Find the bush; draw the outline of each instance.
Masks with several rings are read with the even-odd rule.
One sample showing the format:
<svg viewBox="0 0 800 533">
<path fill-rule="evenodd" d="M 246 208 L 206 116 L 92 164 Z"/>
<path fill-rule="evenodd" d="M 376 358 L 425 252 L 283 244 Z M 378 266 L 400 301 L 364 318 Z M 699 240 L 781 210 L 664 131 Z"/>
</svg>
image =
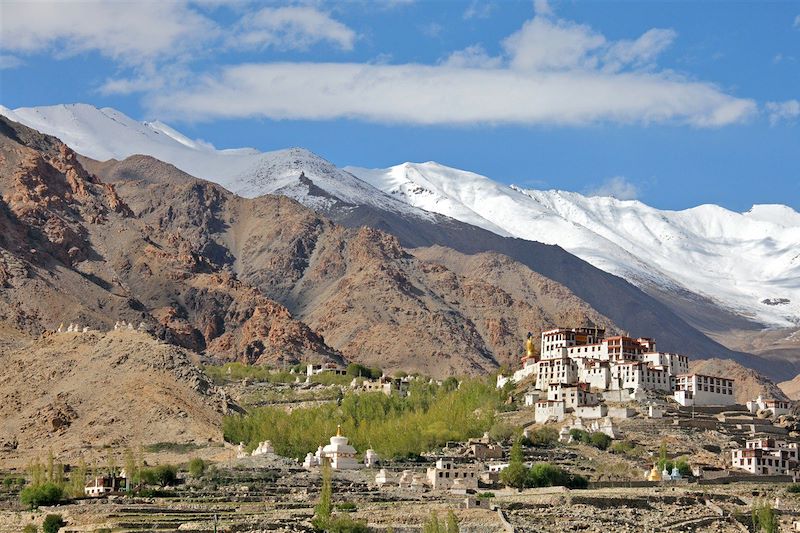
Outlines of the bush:
<svg viewBox="0 0 800 533">
<path fill-rule="evenodd" d="M 188 470 L 190 475 L 194 478 L 198 478 L 202 477 L 206 469 L 206 465 L 204 460 L 200 458 L 193 458 L 188 465 Z"/>
<path fill-rule="evenodd" d="M 346 371 L 348 376 L 355 377 L 361 377 L 373 379 L 377 379 L 383 376 L 383 371 L 379 368 L 371 368 L 355 363 L 350 363 L 347 367 Z"/>
<path fill-rule="evenodd" d="M 800 493 L 800 483 L 791 483 L 787 488 L 787 492 L 792 493 Z"/>
<path fill-rule="evenodd" d="M 38 528 L 35 524 L 31 523 L 32 524 L 28 524 L 23 528 L 22 533 L 38 533 Z"/>
<path fill-rule="evenodd" d="M 40 485 L 25 487 L 20 494 L 20 499 L 21 503 L 28 506 L 33 509 L 43 505 L 54 505 L 61 501 L 64 495 L 61 487 L 53 483 L 48 482 Z"/>
<path fill-rule="evenodd" d="M 355 503 L 351 502 L 341 502 L 343 503 L 336 504 L 335 507 L 337 510 L 347 512 L 352 512 L 356 511 L 357 507 Z"/>
<path fill-rule="evenodd" d="M 15 478 L 11 477 L 5 477 L 3 481 L 3 485 L 8 488 L 15 484 Z"/>
<path fill-rule="evenodd" d="M 577 442 L 586 444 L 590 444 L 591 440 L 591 437 L 588 431 L 576 428 L 572 428 L 574 429 L 570 429 L 569 434 L 573 442 Z"/>
<path fill-rule="evenodd" d="M 558 442 L 558 432 L 554 427 L 544 426 L 528 432 L 528 440 L 532 446 L 541 447 L 549 447 Z"/>
<path fill-rule="evenodd" d="M 624 455 L 633 454 L 637 451 L 636 445 L 629 441 L 617 441 L 611 444 L 610 449 L 611 453 Z"/>
<path fill-rule="evenodd" d="M 492 492 L 485 492 L 477 494 L 478 499 L 479 498 L 485 498 L 483 499 L 490 498 L 494 498 L 495 496 L 496 495 Z"/>
<path fill-rule="evenodd" d="M 157 485 L 162 487 L 174 485 L 177 480 L 177 469 L 175 466 L 166 464 L 151 468 L 142 469 L 141 474 L 141 480 L 148 485 Z"/>
<path fill-rule="evenodd" d="M 756 532 L 773 533 L 778 533 L 778 518 L 776 513 L 770 504 L 766 503 L 762 505 L 755 506 L 752 511 L 752 521 Z"/>
<path fill-rule="evenodd" d="M 691 468 L 686 458 L 681 457 L 681 458 L 676 459 L 673 466 L 676 467 L 682 476 L 688 476 L 692 474 Z"/>
<path fill-rule="evenodd" d="M 606 450 L 610 445 L 612 441 L 611 437 L 610 437 L 604 433 L 596 432 L 590 435 L 590 441 L 591 445 L 601 450 Z"/>
<path fill-rule="evenodd" d="M 527 486 L 534 487 L 557 486 L 568 486 L 570 479 L 569 474 L 563 470 L 555 466 L 548 463 L 537 463 L 532 466 L 529 472 Z"/>
<path fill-rule="evenodd" d="M 495 442 L 506 442 L 514 436 L 515 432 L 515 428 L 511 425 L 505 422 L 497 421 L 488 430 L 489 435 Z"/>
<path fill-rule="evenodd" d="M 61 527 L 65 526 L 66 524 L 60 514 L 48 514 L 45 518 L 43 522 L 42 529 L 43 533 L 57 533 Z"/>
</svg>

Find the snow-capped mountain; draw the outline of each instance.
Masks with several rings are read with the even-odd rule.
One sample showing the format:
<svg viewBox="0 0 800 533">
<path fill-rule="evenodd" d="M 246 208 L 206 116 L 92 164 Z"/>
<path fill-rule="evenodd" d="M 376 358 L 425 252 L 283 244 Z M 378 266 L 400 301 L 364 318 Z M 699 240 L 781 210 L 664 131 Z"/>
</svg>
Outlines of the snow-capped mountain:
<svg viewBox="0 0 800 533">
<path fill-rule="evenodd" d="M 572 192 L 530 190 L 499 184 L 484 176 L 429 162 L 419 164 L 407 163 L 384 169 L 345 168 L 351 173 L 407 203 L 494 231 L 499 227 L 503 234 L 561 246 L 599 268 L 621 276 L 641 287 L 655 286 L 682 289 L 705 296 L 725 308 L 770 326 L 791 326 L 800 323 L 800 214 L 785 205 L 757 205 L 745 213 L 736 213 L 715 205 L 704 205 L 681 211 L 657 210 L 638 201 L 623 201 L 608 197 L 591 197 Z"/>
<path fill-rule="evenodd" d="M 620 276 L 651 292 L 666 291 L 698 294 L 732 312 L 770 326 L 787 326 L 800 324 L 800 214 L 784 205 L 761 205 L 739 214 L 711 204 L 681 211 L 662 211 L 638 202 L 559 191 L 538 191 L 500 184 L 484 176 L 434 163 L 407 163 L 386 169 L 339 168 L 305 149 L 295 148 L 263 153 L 251 148 L 220 150 L 205 142 L 191 139 L 161 122 L 138 122 L 113 109 L 74 104 L 10 110 L 0 106 L 0 114 L 58 138 L 80 153 L 97 160 L 120 159 L 136 154 L 146 154 L 172 164 L 191 175 L 213 181 L 242 196 L 253 197 L 269 193 L 284 194 L 320 211 L 363 205 L 417 219 L 436 221 L 443 215 L 500 235 L 558 245 L 600 269 Z"/>
<path fill-rule="evenodd" d="M 98 108 L 84 103 L 41 107 L 9 109 L 0 105 L 0 113 L 10 119 L 59 138 L 78 153 L 97 160 L 122 159 L 135 154 L 144 154 L 172 164 L 190 175 L 218 183 L 229 190 L 245 197 L 253 197 L 265 194 L 282 194 L 296 199 L 314 209 L 324 209 L 336 202 L 358 205 L 364 204 L 425 219 L 434 219 L 435 215 L 387 195 L 306 149 L 294 148 L 263 152 L 250 148 L 219 150 L 209 143 L 190 139 L 162 122 L 138 122 L 112 108 Z"/>
</svg>

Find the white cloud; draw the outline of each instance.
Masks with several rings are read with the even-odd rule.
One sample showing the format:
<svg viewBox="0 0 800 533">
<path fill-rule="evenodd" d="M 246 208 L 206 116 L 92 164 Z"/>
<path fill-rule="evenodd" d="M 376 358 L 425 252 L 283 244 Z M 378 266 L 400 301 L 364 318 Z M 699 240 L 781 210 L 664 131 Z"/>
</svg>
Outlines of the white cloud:
<svg viewBox="0 0 800 533">
<path fill-rule="evenodd" d="M 536 15 L 541 16 L 550 16 L 554 14 L 554 12 L 548 1 L 549 0 L 534 0 L 534 11 Z"/>
<path fill-rule="evenodd" d="M 461 16 L 464 20 L 479 19 L 485 19 L 489 17 L 494 8 L 494 4 L 486 1 L 478 0 L 472 0 Z"/>
<path fill-rule="evenodd" d="M 18 57 L 12 55 L 6 54 L 0 54 L 0 70 L 16 68 L 24 64 L 24 62 Z"/>
<path fill-rule="evenodd" d="M 640 193 L 638 186 L 625 178 L 621 176 L 616 176 L 607 179 L 598 186 L 587 191 L 587 195 L 592 196 L 613 197 L 620 200 L 632 200 L 637 199 Z"/>
<path fill-rule="evenodd" d="M 429 23 L 421 25 L 420 28 L 421 33 L 428 37 L 433 38 L 439 37 L 444 29 L 442 25 L 436 22 L 429 22 Z"/>
<path fill-rule="evenodd" d="M 654 28 L 646 32 L 636 40 L 622 40 L 612 44 L 609 48 L 604 58 L 605 68 L 609 70 L 618 70 L 628 65 L 637 66 L 645 65 L 654 61 L 664 50 L 670 46 L 677 36 L 675 30 Z"/>
<path fill-rule="evenodd" d="M 511 68 L 523 70 L 558 70 L 592 68 L 597 65 L 597 57 L 591 53 L 603 46 L 606 41 L 604 37 L 587 26 L 561 20 L 553 20 L 547 17 L 537 16 L 523 24 L 522 28 L 507 38 L 502 44 L 510 58 Z"/>
<path fill-rule="evenodd" d="M 480 44 L 452 53 L 438 65 L 405 64 L 399 65 L 352 63 L 265 63 L 226 66 L 182 89 L 161 91 L 147 100 L 152 112 L 174 118 L 266 117 L 276 119 L 330 120 L 340 118 L 353 118 L 367 121 L 418 124 L 539 124 L 582 125 L 604 121 L 620 123 L 677 123 L 709 128 L 742 121 L 757 109 L 754 101 L 730 96 L 712 84 L 688 80 L 654 68 L 652 62 L 676 38 L 673 30 L 651 29 L 635 40 L 609 41 L 593 28 L 554 18 L 548 4 L 538 4 L 536 16 L 502 43 L 505 54 L 491 57 Z"/>
<path fill-rule="evenodd" d="M 740 120 L 753 110 L 754 103 L 726 95 L 708 84 L 675 80 L 652 74 L 610 74 L 599 72 L 540 73 L 498 69 L 458 68 L 448 66 L 355 64 L 351 63 L 270 63 L 226 67 L 218 77 L 206 77 L 198 84 L 183 90 L 155 94 L 149 102 L 152 112 L 170 118 L 204 119 L 257 116 L 278 119 L 326 120 L 346 117 L 371 121 L 422 124 L 464 124 L 483 123 L 580 125 L 603 120 L 626 123 L 680 122 L 700 126 L 719 126 Z"/>
<path fill-rule="evenodd" d="M 69 56 L 89 51 L 96 51 L 107 57 L 129 64 L 140 64 L 161 56 L 175 56 L 216 35 L 217 29 L 213 22 L 192 9 L 188 4 L 178 1 L 163 2 L 146 0 L 139 2 L 114 2 L 108 1 L 86 2 L 8 2 L 3 4 L 2 49 L 25 53 L 50 52 L 60 56 Z"/>
<path fill-rule="evenodd" d="M 499 68 L 502 64 L 502 58 L 495 56 L 490 56 L 480 44 L 470 46 L 462 50 L 451 53 L 441 64 L 449 67 L 468 68 Z"/>
<path fill-rule="evenodd" d="M 782 102 L 766 102 L 765 107 L 771 124 L 775 125 L 782 121 L 793 122 L 800 118 L 800 101 L 793 99 Z"/>
<path fill-rule="evenodd" d="M 254 13 L 244 14 L 236 30 L 229 40 L 233 45 L 248 48 L 259 48 L 274 47 L 282 49 L 306 49 L 315 44 L 325 41 L 333 44 L 344 50 L 352 50 L 357 34 L 346 25 L 334 19 L 328 14 L 312 7 L 302 6 L 289 6 L 287 7 L 265 7 Z"/>
<path fill-rule="evenodd" d="M 800 28 L 800 15 L 797 15 L 794 20 L 793 25 L 794 28 Z"/>
</svg>

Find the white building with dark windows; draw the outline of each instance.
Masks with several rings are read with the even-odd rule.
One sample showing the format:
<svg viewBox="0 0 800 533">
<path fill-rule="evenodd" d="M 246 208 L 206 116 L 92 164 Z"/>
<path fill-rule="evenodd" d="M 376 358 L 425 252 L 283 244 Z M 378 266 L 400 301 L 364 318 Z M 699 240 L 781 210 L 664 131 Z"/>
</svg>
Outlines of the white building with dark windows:
<svg viewBox="0 0 800 533">
<path fill-rule="evenodd" d="M 676 402 L 683 406 L 689 406 L 730 405 L 735 404 L 734 379 L 691 373 L 693 374 L 683 374 L 676 376 L 674 398 Z"/>
<path fill-rule="evenodd" d="M 747 440 L 744 448 L 732 450 L 732 468 L 744 470 L 757 475 L 786 475 L 798 471 L 798 443 L 790 443 L 786 441 L 769 438 Z"/>
<path fill-rule="evenodd" d="M 762 410 L 768 410 L 772 412 L 772 416 L 779 416 L 792 413 L 792 402 L 786 400 L 764 399 L 760 394 L 756 400 L 748 401 L 746 405 L 749 411 L 754 414 Z"/>
<path fill-rule="evenodd" d="M 438 459 L 434 467 L 428 467 L 426 474 L 427 483 L 435 490 L 446 490 L 454 488 L 473 489 L 477 489 L 479 476 L 481 471 L 480 466 L 474 463 L 466 464 L 460 464 L 448 459 Z"/>
</svg>

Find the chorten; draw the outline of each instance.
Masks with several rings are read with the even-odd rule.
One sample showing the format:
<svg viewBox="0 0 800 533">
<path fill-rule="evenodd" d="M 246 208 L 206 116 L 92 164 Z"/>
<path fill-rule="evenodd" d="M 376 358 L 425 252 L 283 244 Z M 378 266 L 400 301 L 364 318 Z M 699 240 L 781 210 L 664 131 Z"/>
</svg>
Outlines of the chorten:
<svg viewBox="0 0 800 533">
<path fill-rule="evenodd" d="M 647 478 L 648 481 L 661 481 L 662 479 L 661 473 L 658 469 L 657 465 L 654 465 L 649 474 Z"/>
<path fill-rule="evenodd" d="M 337 435 L 330 438 L 330 443 L 323 448 L 322 455 L 329 459 L 331 467 L 336 470 L 352 469 L 356 469 L 361 466 L 355 458 L 356 454 L 355 448 L 348 444 L 348 439 L 341 434 L 341 426 L 337 425 Z"/>
</svg>

